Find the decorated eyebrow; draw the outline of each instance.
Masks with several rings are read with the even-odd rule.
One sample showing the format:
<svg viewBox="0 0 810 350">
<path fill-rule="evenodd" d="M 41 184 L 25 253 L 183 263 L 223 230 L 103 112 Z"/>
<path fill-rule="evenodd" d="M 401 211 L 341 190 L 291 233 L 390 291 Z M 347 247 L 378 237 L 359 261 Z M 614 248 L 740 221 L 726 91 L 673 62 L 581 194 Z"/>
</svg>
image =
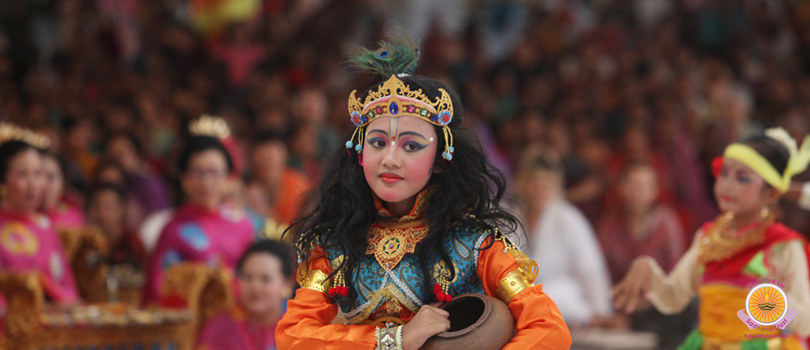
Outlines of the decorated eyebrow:
<svg viewBox="0 0 810 350">
<path fill-rule="evenodd" d="M 404 136 L 411 135 L 417 136 L 423 138 L 423 139 L 427 139 L 427 138 L 420 134 L 416 132 L 410 131 L 406 131 L 399 134 L 399 136 L 400 138 Z"/>
<path fill-rule="evenodd" d="M 375 129 L 371 130 L 367 133 L 370 134 L 376 132 L 378 132 L 384 134 L 386 136 L 388 136 L 388 134 L 387 132 L 380 129 Z"/>
</svg>

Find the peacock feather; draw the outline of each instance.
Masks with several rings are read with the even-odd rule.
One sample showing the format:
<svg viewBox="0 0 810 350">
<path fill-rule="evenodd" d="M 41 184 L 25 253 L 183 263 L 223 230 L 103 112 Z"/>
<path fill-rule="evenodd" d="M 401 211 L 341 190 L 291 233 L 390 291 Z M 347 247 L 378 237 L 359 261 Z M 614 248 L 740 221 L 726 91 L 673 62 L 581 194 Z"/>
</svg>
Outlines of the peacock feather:
<svg viewBox="0 0 810 350">
<path fill-rule="evenodd" d="M 414 74 L 420 54 L 420 50 L 418 46 L 408 34 L 404 32 L 391 33 L 387 35 L 387 39 L 378 42 L 379 48 L 374 51 L 363 48 L 358 49 L 350 58 L 350 63 L 355 67 L 361 70 L 366 71 L 385 78 L 392 75 L 403 74 Z"/>
</svg>

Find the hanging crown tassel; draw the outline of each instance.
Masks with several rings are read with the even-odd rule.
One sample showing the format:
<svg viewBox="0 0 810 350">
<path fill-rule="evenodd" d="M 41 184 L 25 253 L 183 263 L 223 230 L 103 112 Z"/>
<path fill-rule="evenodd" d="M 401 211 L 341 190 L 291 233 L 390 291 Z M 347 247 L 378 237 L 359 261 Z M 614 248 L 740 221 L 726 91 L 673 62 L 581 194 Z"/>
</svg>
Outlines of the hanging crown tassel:
<svg viewBox="0 0 810 350">
<path fill-rule="evenodd" d="M 344 297 L 348 296 L 348 288 L 346 285 L 345 278 L 342 271 L 338 271 L 335 275 L 335 282 L 333 287 L 328 290 L 328 295 L 334 298 L 340 296 Z"/>
</svg>

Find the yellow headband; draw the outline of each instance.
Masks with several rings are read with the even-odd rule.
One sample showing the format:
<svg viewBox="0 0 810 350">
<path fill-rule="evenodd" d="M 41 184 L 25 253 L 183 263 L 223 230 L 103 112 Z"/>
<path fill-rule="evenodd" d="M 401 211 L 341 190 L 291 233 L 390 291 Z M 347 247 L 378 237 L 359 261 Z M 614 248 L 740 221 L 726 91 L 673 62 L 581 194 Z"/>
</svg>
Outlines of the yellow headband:
<svg viewBox="0 0 810 350">
<path fill-rule="evenodd" d="M 751 147 L 740 143 L 734 143 L 728 146 L 725 150 L 723 156 L 729 158 L 735 159 L 746 165 L 763 178 L 765 182 L 784 193 L 788 190 L 793 176 L 804 171 L 810 162 L 810 135 L 804 139 L 800 149 L 791 155 L 787 166 L 782 175 L 775 169 L 772 164 Z"/>
</svg>

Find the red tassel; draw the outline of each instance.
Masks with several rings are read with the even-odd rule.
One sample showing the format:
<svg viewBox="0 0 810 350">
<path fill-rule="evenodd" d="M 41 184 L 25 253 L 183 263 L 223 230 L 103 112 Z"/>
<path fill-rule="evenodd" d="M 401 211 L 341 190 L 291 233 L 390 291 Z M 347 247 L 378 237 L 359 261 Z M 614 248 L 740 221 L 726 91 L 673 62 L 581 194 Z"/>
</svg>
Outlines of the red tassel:
<svg viewBox="0 0 810 350">
<path fill-rule="evenodd" d="M 435 283 L 433 286 L 433 293 L 435 294 L 439 294 L 437 293 L 441 292 L 441 285 L 439 283 Z"/>
<path fill-rule="evenodd" d="M 448 302 L 452 301 L 452 296 L 448 295 L 450 294 L 445 294 L 445 298 L 444 302 Z"/>
<path fill-rule="evenodd" d="M 346 286 L 341 286 L 340 289 L 340 294 L 345 297 L 348 295 L 348 287 Z"/>
</svg>

